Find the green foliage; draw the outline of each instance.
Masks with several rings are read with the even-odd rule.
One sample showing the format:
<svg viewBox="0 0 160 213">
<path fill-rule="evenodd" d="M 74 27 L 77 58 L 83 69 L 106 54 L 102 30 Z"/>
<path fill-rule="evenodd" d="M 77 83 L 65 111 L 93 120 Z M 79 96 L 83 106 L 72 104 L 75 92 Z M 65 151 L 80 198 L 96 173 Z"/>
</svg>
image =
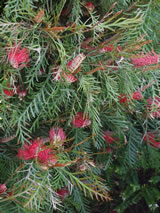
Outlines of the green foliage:
<svg viewBox="0 0 160 213">
<path fill-rule="evenodd" d="M 152 63 L 148 66 L 135 66 L 132 59 L 145 57 L 142 53 L 149 54 L 147 59 L 143 59 L 141 63 L 147 60 L 152 62 L 154 55 L 149 51 L 153 48 L 159 58 L 159 37 L 160 3 L 156 0 L 125 0 L 93 1 L 94 8 L 87 8 L 86 1 L 74 0 L 63 0 L 59 1 L 45 0 L 9 0 L 0 2 L 0 139 L 0 183 L 7 185 L 7 191 L 0 194 L 0 212 L 38 212 L 70 212 L 90 213 L 95 206 L 95 211 L 111 211 L 115 209 L 119 212 L 129 212 L 132 206 L 141 207 L 141 201 L 145 207 L 145 211 L 155 211 L 160 199 L 158 188 L 160 183 L 159 176 L 160 162 L 159 147 L 154 144 L 159 142 L 160 135 L 159 130 L 159 114 L 156 118 L 154 112 L 159 113 L 159 106 L 156 99 L 159 95 L 159 63 Z M 39 162 L 37 150 L 35 158 L 27 159 L 22 163 L 16 155 L 21 145 L 23 151 L 27 151 L 29 144 L 36 138 L 43 141 L 39 149 L 45 146 L 56 155 L 56 163 L 51 165 Z M 49 138 L 49 132 L 52 127 L 57 128 L 63 128 L 67 137 L 61 144 L 57 135 L 53 139 Z M 72 121 L 78 112 L 83 112 L 82 128 L 76 128 Z M 25 50 L 29 55 L 29 62 L 17 66 L 16 61 L 25 56 Z M 58 193 L 58 189 L 68 188 L 68 195 L 63 198 Z M 23 57 L 14 52 L 18 45 L 23 49 Z M 139 99 L 133 97 L 135 92 L 140 92 L 143 97 Z M 145 138 L 149 133 L 153 134 L 155 138 Z M 149 98 L 153 98 L 153 105 L 149 105 Z M 86 116 L 89 120 L 88 126 L 84 121 Z M 76 78 L 76 82 L 71 82 L 72 78 Z M 10 54 L 15 55 L 10 59 Z M 55 145 L 58 140 L 59 145 Z"/>
</svg>

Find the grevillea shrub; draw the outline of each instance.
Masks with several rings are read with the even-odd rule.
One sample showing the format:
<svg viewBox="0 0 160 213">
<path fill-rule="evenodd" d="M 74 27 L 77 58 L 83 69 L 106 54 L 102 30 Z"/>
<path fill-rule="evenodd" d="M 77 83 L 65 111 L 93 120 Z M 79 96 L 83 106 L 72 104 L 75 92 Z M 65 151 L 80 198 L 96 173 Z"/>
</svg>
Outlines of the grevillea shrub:
<svg viewBox="0 0 160 213">
<path fill-rule="evenodd" d="M 160 109 L 160 68 L 159 64 L 160 48 L 160 4 L 158 0 L 148 0 L 144 1 L 132 0 L 93 1 L 79 0 L 6 0 L 0 0 L 0 7 L 0 212 L 9 213 L 45 213 L 106 213 L 159 212 L 160 204 L 159 188 L 160 184 L 160 133 L 159 129 Z"/>
</svg>

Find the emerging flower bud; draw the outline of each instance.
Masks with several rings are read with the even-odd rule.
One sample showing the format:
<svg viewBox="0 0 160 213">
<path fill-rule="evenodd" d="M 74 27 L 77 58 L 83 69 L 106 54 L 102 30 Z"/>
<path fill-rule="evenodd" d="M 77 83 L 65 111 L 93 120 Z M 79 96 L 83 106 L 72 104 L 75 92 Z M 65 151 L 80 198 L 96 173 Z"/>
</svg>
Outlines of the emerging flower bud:
<svg viewBox="0 0 160 213">
<path fill-rule="evenodd" d="M 6 193 L 7 188 L 5 184 L 0 184 L 0 195 L 4 193 L 5 191 Z"/>
<path fill-rule="evenodd" d="M 72 73 L 80 66 L 82 62 L 85 58 L 86 56 L 82 53 L 83 54 L 79 54 L 74 58 L 70 61 L 69 61 L 67 65 L 67 69 Z"/>
<path fill-rule="evenodd" d="M 69 196 L 70 194 L 67 187 L 64 187 L 58 190 L 57 191 L 57 192 L 62 199 L 63 199 Z"/>
<path fill-rule="evenodd" d="M 25 90 L 23 85 L 21 86 L 17 86 L 17 91 L 16 91 L 18 95 L 20 100 L 23 100 L 21 99 L 27 95 L 27 90 L 26 88 Z"/>
<path fill-rule="evenodd" d="M 66 134 L 64 132 L 62 128 L 56 127 L 58 128 L 52 128 L 49 133 L 51 142 L 53 143 L 51 144 L 58 145 L 59 143 L 59 145 L 63 144 L 63 142 L 66 138 Z"/>
<path fill-rule="evenodd" d="M 77 113 L 77 114 L 72 120 L 72 125 L 76 128 L 83 128 L 90 125 L 91 124 L 91 120 L 88 119 L 87 115 L 84 116 L 83 112 L 81 112 Z"/>
<path fill-rule="evenodd" d="M 84 6 L 87 8 L 85 9 L 88 9 L 91 13 L 93 11 L 95 7 L 92 2 L 86 2 Z"/>
</svg>

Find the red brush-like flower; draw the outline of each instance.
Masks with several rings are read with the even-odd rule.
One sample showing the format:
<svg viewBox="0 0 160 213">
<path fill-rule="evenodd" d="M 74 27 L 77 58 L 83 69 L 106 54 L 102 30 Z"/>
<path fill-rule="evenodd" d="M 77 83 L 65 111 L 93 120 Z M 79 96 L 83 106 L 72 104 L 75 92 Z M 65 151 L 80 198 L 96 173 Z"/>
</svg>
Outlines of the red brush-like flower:
<svg viewBox="0 0 160 213">
<path fill-rule="evenodd" d="M 49 133 L 50 137 L 50 140 L 53 141 L 54 144 L 58 142 L 58 143 L 62 142 L 66 139 L 66 135 L 63 130 L 63 129 L 58 127 L 56 128 L 52 128 Z"/>
<path fill-rule="evenodd" d="M 152 49 L 152 55 L 149 53 L 146 54 L 146 55 L 143 53 L 140 55 L 135 56 L 135 58 L 131 58 L 131 61 L 134 66 L 135 64 L 135 67 L 140 67 L 147 66 L 153 64 L 157 64 L 159 62 L 159 58 L 157 54 L 156 56 L 156 54 Z"/>
<path fill-rule="evenodd" d="M 16 47 L 15 45 L 14 43 L 13 48 L 10 48 L 8 51 L 8 57 L 10 64 L 11 62 L 12 67 L 17 69 L 17 68 L 21 67 L 25 67 L 28 63 L 30 61 L 29 57 L 29 53 L 27 49 L 28 48 L 21 48 L 21 46 L 19 43 Z"/>
<path fill-rule="evenodd" d="M 0 195 L 4 193 L 5 191 L 6 193 L 7 188 L 5 184 L 0 184 Z"/>
<path fill-rule="evenodd" d="M 119 98 L 119 102 L 122 103 L 128 103 L 129 100 L 126 94 L 122 94 L 117 98 Z"/>
<path fill-rule="evenodd" d="M 142 100 L 143 98 L 143 94 L 142 96 L 141 92 L 137 91 L 135 91 L 132 96 L 133 99 L 138 100 Z"/>
<path fill-rule="evenodd" d="M 146 136 L 144 138 L 145 143 L 150 143 L 148 144 L 155 148 L 160 148 L 160 142 L 157 142 L 156 139 L 155 135 L 153 133 L 149 132 L 148 132 Z"/>
<path fill-rule="evenodd" d="M 91 124 L 91 120 L 88 119 L 87 115 L 84 116 L 83 112 L 81 112 L 77 113 L 77 114 L 72 120 L 72 125 L 77 128 L 83 128 L 90 125 Z"/>
<path fill-rule="evenodd" d="M 112 136 L 112 132 L 110 131 L 104 131 L 104 138 L 106 142 L 107 143 L 112 144 L 116 142 L 118 140 L 116 138 Z"/>
<path fill-rule="evenodd" d="M 30 144 L 24 144 L 24 148 L 19 149 L 18 154 L 17 156 L 21 159 L 26 160 L 31 160 L 36 158 L 38 151 L 39 147 L 40 149 L 40 145 L 41 143 L 36 140 L 35 140 Z"/>
<path fill-rule="evenodd" d="M 4 94 L 8 96 L 13 96 L 14 94 L 14 93 L 9 84 L 7 84 L 8 88 L 9 89 L 3 89 Z"/>
<path fill-rule="evenodd" d="M 47 146 L 43 146 L 42 148 L 41 143 L 42 145 L 41 141 L 34 140 L 31 144 L 24 144 L 24 148 L 19 149 L 18 154 L 17 156 L 21 159 L 26 160 L 32 160 L 36 158 L 37 158 L 38 162 L 39 162 L 46 165 L 44 166 L 50 166 L 54 165 L 57 161 L 57 157 L 51 152 L 53 152 L 51 148 L 47 148 Z"/>
<path fill-rule="evenodd" d="M 88 9 L 91 13 L 93 11 L 95 7 L 92 2 L 86 2 L 84 6 L 87 8 L 85 9 Z"/>
<path fill-rule="evenodd" d="M 57 191 L 57 192 L 62 199 L 63 199 L 69 196 L 70 194 L 67 187 L 64 187 L 58 190 Z"/>
<path fill-rule="evenodd" d="M 52 149 L 48 148 L 45 147 L 47 146 L 43 146 L 41 149 L 41 150 L 38 154 L 37 158 L 40 163 L 50 166 L 54 165 L 57 161 L 57 157 L 51 152 L 53 152 Z"/>
</svg>

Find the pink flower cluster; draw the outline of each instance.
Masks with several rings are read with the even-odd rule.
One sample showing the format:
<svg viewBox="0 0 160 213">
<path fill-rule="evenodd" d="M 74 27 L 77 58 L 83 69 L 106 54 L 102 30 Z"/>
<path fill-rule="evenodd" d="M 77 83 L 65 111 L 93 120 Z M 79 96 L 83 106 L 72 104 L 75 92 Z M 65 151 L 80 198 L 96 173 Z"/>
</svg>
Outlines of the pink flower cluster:
<svg viewBox="0 0 160 213">
<path fill-rule="evenodd" d="M 29 53 L 27 49 L 28 48 L 21 48 L 21 45 L 19 44 L 16 46 L 14 43 L 13 47 L 8 50 L 8 59 L 13 68 L 17 68 L 16 69 L 20 67 L 22 67 L 22 68 L 26 66 L 30 60 L 29 57 Z"/>
<path fill-rule="evenodd" d="M 40 163 L 44 165 L 49 167 L 55 165 L 58 159 L 53 149 L 43 144 L 45 143 L 43 139 L 39 139 L 41 140 L 35 140 L 30 142 L 32 143 L 28 144 L 24 144 L 24 146 L 18 150 L 18 154 L 17 155 L 20 159 L 25 160 L 33 160 L 35 159 Z M 47 138 L 47 142 L 50 141 L 50 144 L 56 147 L 62 146 L 64 142 L 66 139 L 66 135 L 62 128 L 57 127 L 55 128 L 51 128 L 49 134 L 49 138 Z M 81 112 L 80 112 L 72 119 L 72 123 L 74 127 L 79 128 L 83 128 L 90 125 L 91 124 L 91 120 L 88 119 L 87 115 L 83 116 L 85 115 Z"/>
<path fill-rule="evenodd" d="M 30 160 L 37 159 L 38 161 L 39 162 L 48 166 L 52 166 L 53 165 L 57 162 L 57 158 L 54 153 L 52 149 L 47 147 L 47 146 L 42 145 L 42 142 L 37 140 L 35 140 L 29 144 L 24 144 L 24 147 L 20 149 L 19 148 L 18 154 L 17 156 L 21 159 L 26 160 Z"/>
<path fill-rule="evenodd" d="M 133 58 L 131 58 L 131 60 L 132 64 L 136 67 L 141 67 L 150 65 L 155 64 L 157 64 L 159 62 L 159 58 L 157 54 L 152 50 L 152 55 L 149 53 L 146 54 L 146 56 L 143 52 L 141 55 L 138 55 Z"/>
<path fill-rule="evenodd" d="M 88 9 L 91 13 L 93 11 L 95 7 L 92 2 L 86 2 L 84 6 L 87 8 L 85 9 Z"/>
</svg>

